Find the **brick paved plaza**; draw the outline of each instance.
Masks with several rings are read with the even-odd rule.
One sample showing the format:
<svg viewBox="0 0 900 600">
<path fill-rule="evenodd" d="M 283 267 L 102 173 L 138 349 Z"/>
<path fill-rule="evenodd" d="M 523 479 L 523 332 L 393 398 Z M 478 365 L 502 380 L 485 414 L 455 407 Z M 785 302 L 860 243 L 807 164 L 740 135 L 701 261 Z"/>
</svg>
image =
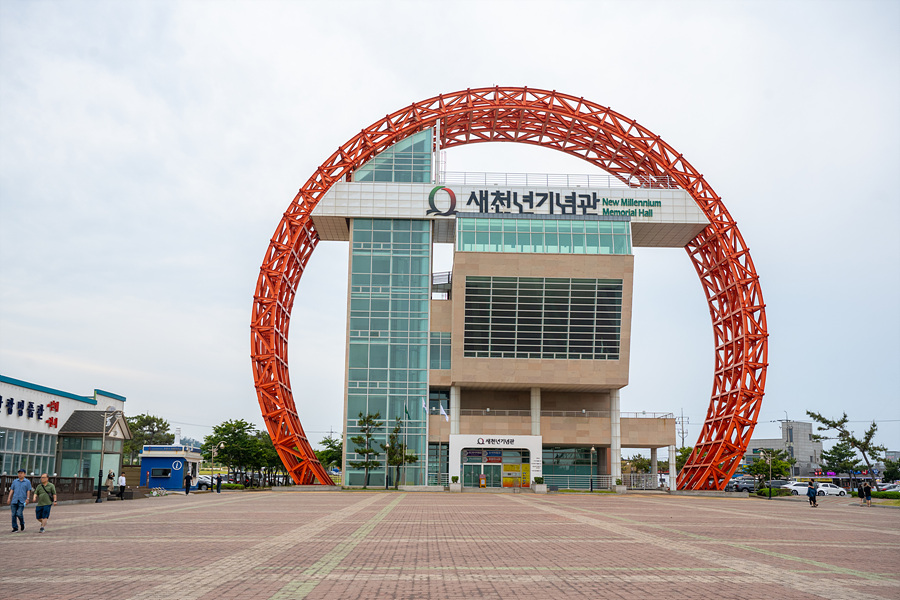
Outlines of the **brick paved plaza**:
<svg viewBox="0 0 900 600">
<path fill-rule="evenodd" d="M 627 495 L 439 493 L 330 492 L 227 492 L 55 507 L 47 533 L 38 535 L 32 507 L 27 507 L 27 532 L 0 536 L 0 598 L 38 600 L 71 599 L 366 598 L 644 599 L 649 598 L 730 599 L 795 598 L 865 599 L 900 598 L 900 509 L 858 507 L 854 498 L 823 498 L 816 510 L 803 501 Z"/>
</svg>

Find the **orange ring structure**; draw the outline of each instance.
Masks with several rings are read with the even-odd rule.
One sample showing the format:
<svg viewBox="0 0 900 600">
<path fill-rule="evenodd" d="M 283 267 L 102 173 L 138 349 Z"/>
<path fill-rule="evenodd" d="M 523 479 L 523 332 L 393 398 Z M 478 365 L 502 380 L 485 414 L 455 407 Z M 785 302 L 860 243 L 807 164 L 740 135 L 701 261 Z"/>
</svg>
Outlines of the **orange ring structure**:
<svg viewBox="0 0 900 600">
<path fill-rule="evenodd" d="M 439 123 L 441 148 L 481 142 L 510 142 L 531 144 L 572 154 L 634 186 L 680 188 L 690 194 L 711 223 L 685 247 L 695 267 L 709 305 L 715 346 L 714 380 L 709 408 L 699 439 L 678 478 L 678 489 L 723 489 L 740 462 L 758 418 L 764 392 L 767 363 L 767 333 L 764 300 L 748 247 L 724 204 L 703 177 L 684 157 L 657 135 L 635 121 L 598 104 L 559 92 L 519 87 L 494 87 L 459 91 L 416 102 L 371 124 L 337 149 L 303 185 L 283 215 L 265 255 L 255 291 L 251 325 L 252 368 L 259 402 L 269 433 L 284 464 L 297 484 L 333 484 L 315 456 L 296 412 L 288 370 L 288 335 L 291 311 L 298 284 L 319 239 L 310 215 L 316 205 L 334 183 L 345 178 L 370 159 L 403 138 Z"/>
</svg>

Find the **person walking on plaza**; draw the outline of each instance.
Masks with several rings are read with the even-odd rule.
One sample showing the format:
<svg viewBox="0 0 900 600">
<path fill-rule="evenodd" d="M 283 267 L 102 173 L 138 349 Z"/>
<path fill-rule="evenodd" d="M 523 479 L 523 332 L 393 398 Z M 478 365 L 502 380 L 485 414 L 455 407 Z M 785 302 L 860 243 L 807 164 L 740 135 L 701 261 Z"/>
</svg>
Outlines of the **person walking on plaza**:
<svg viewBox="0 0 900 600">
<path fill-rule="evenodd" d="M 809 503 L 811 507 L 817 507 L 817 491 L 814 485 L 813 481 L 809 481 L 806 493 L 808 497 Z"/>
<path fill-rule="evenodd" d="M 108 496 L 111 496 L 113 494 L 113 490 L 115 483 L 115 476 L 114 472 L 110 469 L 107 476 L 106 481 L 107 490 L 108 492 Z"/>
<path fill-rule="evenodd" d="M 864 484 L 861 479 L 858 483 L 858 497 L 860 502 L 860 506 L 865 506 L 865 491 Z"/>
<path fill-rule="evenodd" d="M 36 518 L 40 523 L 40 533 L 44 533 L 52 506 L 57 504 L 57 492 L 54 484 L 50 483 L 47 473 L 42 473 L 40 484 L 34 489 L 33 500 L 37 502 L 36 509 Z"/>
<path fill-rule="evenodd" d="M 192 483 L 192 478 L 189 472 L 185 474 L 184 481 L 185 494 L 187 495 L 189 494 Z"/>
<path fill-rule="evenodd" d="M 869 482 L 866 482 L 864 486 L 865 505 L 868 507 L 872 507 L 871 500 L 872 489 Z"/>
<path fill-rule="evenodd" d="M 221 473 L 216 476 L 216 491 L 217 493 L 221 493 L 222 479 Z"/>
<path fill-rule="evenodd" d="M 32 486 L 30 480 L 25 479 L 25 469 L 19 469 L 17 474 L 18 478 L 12 482 L 7 502 L 10 506 L 12 522 L 12 532 L 25 531 L 24 514 L 24 510 L 28 500 L 28 492 L 32 491 Z"/>
<path fill-rule="evenodd" d="M 118 496 L 119 500 L 124 500 L 124 495 L 126 483 L 126 478 L 124 473 L 120 473 L 118 480 L 118 484 L 119 488 L 117 496 Z"/>
</svg>

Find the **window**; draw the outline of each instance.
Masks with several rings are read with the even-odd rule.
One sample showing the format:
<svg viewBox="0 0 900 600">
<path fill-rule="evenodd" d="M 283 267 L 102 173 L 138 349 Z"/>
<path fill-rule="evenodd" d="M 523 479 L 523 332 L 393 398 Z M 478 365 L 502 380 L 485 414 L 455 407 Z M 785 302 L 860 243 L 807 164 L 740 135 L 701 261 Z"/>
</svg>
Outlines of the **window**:
<svg viewBox="0 0 900 600">
<path fill-rule="evenodd" d="M 622 290 L 622 280 L 492 277 L 467 277 L 465 287 L 464 357 L 619 360 Z"/>
<path fill-rule="evenodd" d="M 613 254 L 626 255 L 631 254 L 631 235 L 630 222 L 626 220 L 601 220 L 587 216 L 565 218 L 557 217 L 547 218 L 535 215 L 485 214 L 460 213 L 457 217 L 457 251 L 574 254 Z"/>
<path fill-rule="evenodd" d="M 432 148 L 432 129 L 430 128 L 403 139 L 391 146 L 364 164 L 354 174 L 352 179 L 356 182 L 370 181 L 379 182 L 431 182 Z"/>
<path fill-rule="evenodd" d="M 434 370 L 436 369 L 443 370 L 450 369 L 451 332 L 431 332 L 430 353 L 430 369 Z"/>
</svg>

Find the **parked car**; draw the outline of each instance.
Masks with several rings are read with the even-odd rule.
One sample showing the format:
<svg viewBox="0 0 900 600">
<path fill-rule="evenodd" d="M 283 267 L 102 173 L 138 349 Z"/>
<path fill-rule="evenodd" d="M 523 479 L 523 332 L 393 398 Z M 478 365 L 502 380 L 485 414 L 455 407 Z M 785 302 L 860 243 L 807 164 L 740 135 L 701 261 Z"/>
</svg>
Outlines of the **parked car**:
<svg viewBox="0 0 900 600">
<path fill-rule="evenodd" d="M 727 491 L 733 491 L 742 492 L 740 491 L 753 492 L 756 488 L 756 484 L 754 479 L 750 478 L 735 478 L 728 483 L 725 489 Z"/>
<path fill-rule="evenodd" d="M 203 490 L 210 489 L 214 484 L 209 475 L 199 475 L 197 478 L 197 490 Z"/>
<path fill-rule="evenodd" d="M 766 481 L 764 487 L 769 487 L 774 489 L 781 488 L 786 486 L 793 482 L 786 480 L 770 480 Z"/>
<path fill-rule="evenodd" d="M 781 485 L 782 489 L 787 489 L 791 490 L 792 495 L 805 495 L 808 487 L 808 482 L 790 482 L 783 486 Z"/>
<path fill-rule="evenodd" d="M 884 486 L 883 489 L 879 489 L 879 491 L 896 492 L 900 492 L 900 484 L 889 484 L 891 485 Z"/>
<path fill-rule="evenodd" d="M 830 495 L 845 496 L 847 492 L 842 488 L 836 485 L 831 483 L 818 483 L 817 490 L 817 495 L 820 496 Z"/>
</svg>

